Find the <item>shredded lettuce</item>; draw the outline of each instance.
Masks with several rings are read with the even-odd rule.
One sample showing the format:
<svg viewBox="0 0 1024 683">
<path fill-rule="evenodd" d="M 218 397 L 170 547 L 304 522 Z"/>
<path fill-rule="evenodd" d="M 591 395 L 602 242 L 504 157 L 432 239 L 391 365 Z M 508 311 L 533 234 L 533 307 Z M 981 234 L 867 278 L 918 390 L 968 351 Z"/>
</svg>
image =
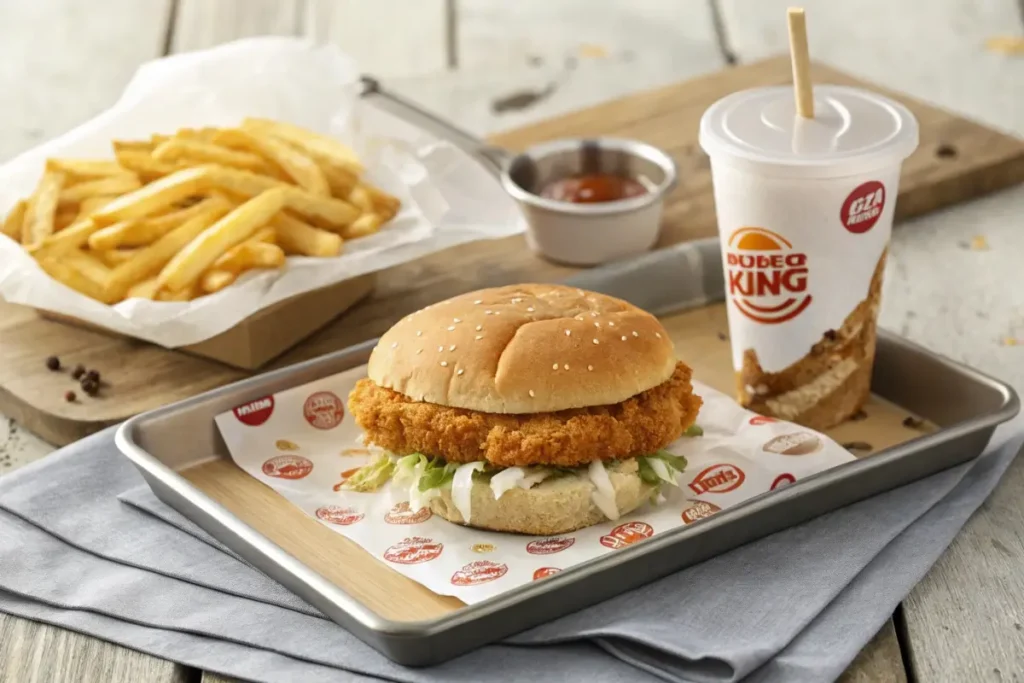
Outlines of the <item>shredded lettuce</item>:
<svg viewBox="0 0 1024 683">
<path fill-rule="evenodd" d="M 591 493 L 591 498 L 594 503 L 609 520 L 616 520 L 619 516 L 619 511 L 616 502 L 615 491 L 608 474 L 601 460 L 593 460 L 588 467 L 588 476 L 595 488 Z"/>
<path fill-rule="evenodd" d="M 685 436 L 689 437 L 693 437 L 702 436 L 704 432 L 701 426 L 694 424 L 688 427 L 684 433 Z"/>
<path fill-rule="evenodd" d="M 678 456 L 663 450 L 655 453 L 637 457 L 640 478 L 648 484 L 659 486 L 663 483 L 678 486 L 677 475 L 685 470 L 688 461 L 682 456 Z"/>
<path fill-rule="evenodd" d="M 466 523 L 471 522 L 471 507 L 473 480 L 473 475 L 484 468 L 484 463 L 478 461 L 457 466 L 451 485 L 451 492 L 452 500 Z"/>
<path fill-rule="evenodd" d="M 394 474 L 396 470 L 396 464 L 387 455 L 381 454 L 375 459 L 358 470 L 342 483 L 341 488 L 359 492 L 374 492 L 383 486 Z"/>
</svg>

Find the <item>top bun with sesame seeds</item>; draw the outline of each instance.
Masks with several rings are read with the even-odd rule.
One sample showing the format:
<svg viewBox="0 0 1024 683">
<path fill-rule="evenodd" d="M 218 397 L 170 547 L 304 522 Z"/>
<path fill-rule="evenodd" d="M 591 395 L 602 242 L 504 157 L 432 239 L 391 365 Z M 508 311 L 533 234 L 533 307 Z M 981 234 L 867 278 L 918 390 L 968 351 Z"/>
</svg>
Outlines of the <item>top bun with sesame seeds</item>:
<svg viewBox="0 0 1024 683">
<path fill-rule="evenodd" d="M 420 402 L 497 414 L 528 414 L 616 404 L 668 381 L 678 366 L 668 333 L 655 317 L 633 305 L 613 297 L 559 285 L 524 284 L 477 291 L 434 304 L 404 318 L 382 336 L 369 361 L 368 376 L 375 384 Z"/>
</svg>

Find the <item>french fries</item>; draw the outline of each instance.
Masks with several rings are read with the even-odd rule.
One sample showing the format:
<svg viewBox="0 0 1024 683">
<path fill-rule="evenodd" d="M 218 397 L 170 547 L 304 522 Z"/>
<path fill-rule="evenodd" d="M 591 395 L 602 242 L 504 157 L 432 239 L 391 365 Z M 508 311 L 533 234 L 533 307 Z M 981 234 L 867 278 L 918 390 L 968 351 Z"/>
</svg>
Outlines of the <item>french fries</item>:
<svg viewBox="0 0 1024 683">
<path fill-rule="evenodd" d="M 144 140 L 113 140 L 113 159 L 50 158 L 32 195 L 17 202 L 0 222 L 0 233 L 22 244 L 50 277 L 97 301 L 110 305 L 131 297 L 170 302 L 186 301 L 226 289 L 248 270 L 283 268 L 289 255 L 328 259 L 342 254 L 345 239 L 359 239 L 380 230 L 401 209 L 399 200 L 363 180 L 363 165 L 351 149 L 331 138 L 289 124 L 251 117 L 235 127 L 182 128 L 172 134 L 157 133 Z"/>
<path fill-rule="evenodd" d="M 54 171 L 46 171 L 38 184 L 35 194 L 29 199 L 29 207 L 22 231 L 22 243 L 29 245 L 38 244 L 55 232 L 55 217 L 59 198 L 65 179 L 62 173 Z"/>
</svg>

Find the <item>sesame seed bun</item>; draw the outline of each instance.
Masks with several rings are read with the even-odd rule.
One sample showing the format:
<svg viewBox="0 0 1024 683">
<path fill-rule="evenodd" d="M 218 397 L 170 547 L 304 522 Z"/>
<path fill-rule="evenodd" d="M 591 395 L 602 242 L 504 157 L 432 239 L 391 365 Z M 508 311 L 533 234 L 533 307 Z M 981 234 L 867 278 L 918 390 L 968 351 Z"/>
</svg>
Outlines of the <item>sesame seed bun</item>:
<svg viewBox="0 0 1024 683">
<path fill-rule="evenodd" d="M 603 522 L 608 519 L 592 501 L 593 485 L 588 480 L 575 475 L 546 480 L 527 490 L 516 488 L 509 490 L 496 501 L 488 482 L 475 480 L 471 493 L 470 526 L 488 530 L 546 536 L 562 534 Z M 621 517 L 647 503 L 656 488 L 640 479 L 638 466 L 635 459 L 629 459 L 608 466 L 609 479 L 615 492 L 616 506 Z M 430 502 L 431 511 L 452 523 L 467 524 L 451 498 L 451 490 L 446 488 Z"/>
<path fill-rule="evenodd" d="M 518 285 L 477 291 L 434 304 L 404 318 L 382 336 L 368 363 L 368 376 L 376 384 L 424 402 L 491 413 L 528 414 L 619 403 L 670 379 L 677 363 L 668 333 L 654 316 L 626 302 L 613 297 L 559 285 Z"/>
</svg>

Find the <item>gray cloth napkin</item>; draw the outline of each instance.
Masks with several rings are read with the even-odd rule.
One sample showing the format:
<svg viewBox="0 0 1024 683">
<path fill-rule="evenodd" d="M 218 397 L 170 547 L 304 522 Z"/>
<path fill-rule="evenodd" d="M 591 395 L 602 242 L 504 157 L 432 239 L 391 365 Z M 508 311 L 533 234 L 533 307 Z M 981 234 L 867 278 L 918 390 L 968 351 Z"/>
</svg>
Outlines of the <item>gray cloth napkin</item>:
<svg viewBox="0 0 1024 683">
<path fill-rule="evenodd" d="M 0 610 L 78 630 L 191 666 L 257 681 L 387 680 L 415 682 L 505 680 L 676 681 L 823 681 L 837 677 L 932 564 L 996 484 L 1024 441 L 1012 426 L 1001 428 L 984 457 L 758 541 L 649 585 L 434 668 L 414 670 L 395 665 L 228 552 L 213 539 L 155 499 L 127 461 L 117 453 L 108 430 L 0 480 Z"/>
</svg>

